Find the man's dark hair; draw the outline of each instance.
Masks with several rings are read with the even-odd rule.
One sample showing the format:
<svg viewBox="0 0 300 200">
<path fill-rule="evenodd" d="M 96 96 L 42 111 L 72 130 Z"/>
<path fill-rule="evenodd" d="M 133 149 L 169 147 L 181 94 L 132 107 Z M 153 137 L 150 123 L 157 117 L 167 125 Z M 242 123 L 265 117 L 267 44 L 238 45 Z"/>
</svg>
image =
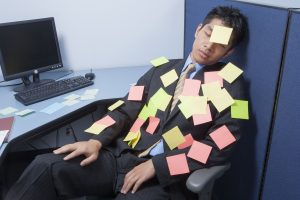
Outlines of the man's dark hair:
<svg viewBox="0 0 300 200">
<path fill-rule="evenodd" d="M 213 8 L 207 15 L 204 20 L 203 25 L 203 26 L 209 23 L 210 23 L 211 20 L 215 18 L 219 19 L 223 21 L 225 26 L 227 26 L 233 28 L 232 48 L 239 44 L 247 34 L 248 30 L 247 18 L 241 13 L 239 9 L 231 7 L 225 6 L 220 6 Z"/>
</svg>

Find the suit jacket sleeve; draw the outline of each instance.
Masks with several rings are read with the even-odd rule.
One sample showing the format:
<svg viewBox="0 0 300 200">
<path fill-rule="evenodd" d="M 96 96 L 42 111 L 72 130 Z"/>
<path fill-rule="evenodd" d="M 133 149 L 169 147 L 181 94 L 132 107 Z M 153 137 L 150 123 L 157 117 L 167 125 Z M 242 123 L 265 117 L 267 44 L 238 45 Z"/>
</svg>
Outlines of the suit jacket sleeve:
<svg viewBox="0 0 300 200">
<path fill-rule="evenodd" d="M 191 173 L 195 170 L 215 165 L 219 165 L 227 161 L 235 146 L 237 142 L 240 138 L 240 126 L 241 122 L 239 119 L 235 119 L 231 118 L 230 107 L 219 113 L 218 111 L 213 119 L 212 125 L 207 132 L 204 139 L 199 141 L 208 145 L 212 147 L 212 150 L 206 164 L 203 164 L 188 157 L 187 158 L 188 165 Z M 166 157 L 178 154 L 184 153 L 187 155 L 190 149 L 190 147 L 183 149 L 175 149 L 153 157 L 152 159 L 155 169 L 157 178 L 162 186 L 167 186 L 174 183 L 179 181 L 186 180 L 189 174 L 171 176 L 167 164 Z M 233 134 L 237 141 L 221 150 L 219 149 L 209 135 L 212 132 L 225 124 L 232 134 Z M 225 87 L 234 99 L 245 99 L 242 76 L 240 77 L 231 84 L 226 83 Z M 211 103 L 210 105 L 211 109 L 213 106 Z"/>
</svg>

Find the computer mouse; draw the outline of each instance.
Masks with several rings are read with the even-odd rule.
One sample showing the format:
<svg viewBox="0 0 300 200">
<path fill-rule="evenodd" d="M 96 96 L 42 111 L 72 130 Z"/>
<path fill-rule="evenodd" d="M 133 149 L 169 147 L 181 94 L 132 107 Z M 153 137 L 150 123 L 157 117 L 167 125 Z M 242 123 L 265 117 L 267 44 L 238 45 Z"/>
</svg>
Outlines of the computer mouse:
<svg viewBox="0 0 300 200">
<path fill-rule="evenodd" d="M 88 80 L 93 80 L 95 78 L 95 74 L 92 72 L 87 73 L 85 74 L 85 78 L 90 79 Z"/>
</svg>

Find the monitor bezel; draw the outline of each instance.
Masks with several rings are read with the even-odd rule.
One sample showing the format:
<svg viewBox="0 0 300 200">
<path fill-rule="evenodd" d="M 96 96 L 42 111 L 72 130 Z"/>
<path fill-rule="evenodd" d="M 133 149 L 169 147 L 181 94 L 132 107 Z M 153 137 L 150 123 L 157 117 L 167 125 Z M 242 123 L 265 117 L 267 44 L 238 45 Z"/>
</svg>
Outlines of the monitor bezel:
<svg viewBox="0 0 300 200">
<path fill-rule="evenodd" d="M 28 24 L 38 22 L 47 21 L 51 21 L 52 27 L 56 48 L 58 55 L 58 63 L 52 65 L 42 66 L 37 66 L 36 69 L 29 70 L 13 74 L 7 74 L 6 69 L 6 67 L 2 57 L 1 48 L 0 51 L 0 63 L 4 80 L 7 81 L 30 76 L 31 75 L 48 71 L 60 68 L 64 67 L 63 66 L 62 58 L 61 56 L 59 44 L 57 34 L 54 17 L 49 17 L 45 18 L 35 19 L 19 21 L 3 23 L 0 24 L 0 27 L 5 26 L 10 26 Z"/>
</svg>

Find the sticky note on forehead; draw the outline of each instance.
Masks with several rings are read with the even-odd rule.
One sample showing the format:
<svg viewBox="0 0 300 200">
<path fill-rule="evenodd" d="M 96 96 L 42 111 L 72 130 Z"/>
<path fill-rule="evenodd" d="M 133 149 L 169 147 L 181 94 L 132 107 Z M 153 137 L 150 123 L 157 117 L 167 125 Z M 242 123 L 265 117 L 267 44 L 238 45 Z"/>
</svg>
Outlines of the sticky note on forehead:
<svg viewBox="0 0 300 200">
<path fill-rule="evenodd" d="M 212 33 L 210 38 L 210 42 L 217 43 L 225 45 L 228 45 L 230 38 L 232 34 L 233 29 L 231 28 L 222 26 L 214 25 Z"/>
</svg>

